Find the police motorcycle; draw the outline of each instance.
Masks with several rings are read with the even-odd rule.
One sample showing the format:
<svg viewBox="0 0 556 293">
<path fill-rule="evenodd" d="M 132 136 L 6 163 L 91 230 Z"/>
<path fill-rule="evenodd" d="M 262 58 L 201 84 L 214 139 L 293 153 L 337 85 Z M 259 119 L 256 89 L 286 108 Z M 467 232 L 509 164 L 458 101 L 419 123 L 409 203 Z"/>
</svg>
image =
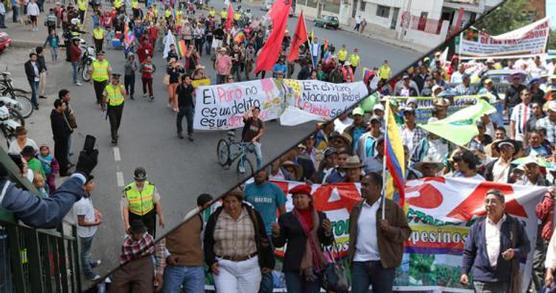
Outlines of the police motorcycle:
<svg viewBox="0 0 556 293">
<path fill-rule="evenodd" d="M 4 97 L 0 97 L 0 130 L 6 140 L 7 146 L 16 138 L 15 132 L 17 127 L 24 126 L 24 119 L 16 108 L 18 107 L 18 102 L 6 96 L 2 96 Z"/>
<path fill-rule="evenodd" d="M 80 45 L 83 53 L 78 67 L 78 72 L 81 71 L 81 76 L 84 82 L 89 82 L 91 78 L 91 76 L 89 72 L 92 64 L 94 60 L 95 61 L 96 52 L 95 47 L 91 46 L 87 46 L 86 42 L 82 39 L 80 41 Z"/>
</svg>

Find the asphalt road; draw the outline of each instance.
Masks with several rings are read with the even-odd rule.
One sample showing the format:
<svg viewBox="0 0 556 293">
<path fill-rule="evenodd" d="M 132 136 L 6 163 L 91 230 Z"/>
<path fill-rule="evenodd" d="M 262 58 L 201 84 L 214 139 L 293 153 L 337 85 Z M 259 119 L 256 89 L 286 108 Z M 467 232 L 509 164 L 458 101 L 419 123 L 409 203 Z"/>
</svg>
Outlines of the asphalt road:
<svg viewBox="0 0 556 293">
<path fill-rule="evenodd" d="M 92 85 L 87 83 L 79 87 L 73 85 L 71 81 L 71 68 L 69 62 L 50 67 L 49 80 L 52 94 L 62 88 L 68 88 L 73 96 L 72 105 L 77 112 L 78 132 L 73 135 L 72 148 L 76 154 L 82 148 L 85 134 L 96 135 L 99 152 L 99 163 L 94 173 L 98 185 L 93 197 L 94 205 L 104 214 L 104 222 L 99 228 L 94 240 L 92 252 L 94 257 L 102 259 L 103 263 L 98 269 L 99 274 L 106 273 L 116 266 L 124 231 L 120 215 L 120 202 L 123 186 L 132 180 L 133 170 L 139 166 L 145 167 L 150 181 L 155 183 L 161 195 L 166 224 L 165 229 L 158 229 L 157 237 L 180 223 L 186 213 L 194 207 L 196 195 L 205 192 L 218 196 L 242 180 L 233 170 L 222 170 L 216 159 L 216 146 L 219 139 L 225 136 L 225 132 L 195 132 L 195 142 L 176 138 L 175 114 L 167 106 L 167 95 L 162 80 L 165 64 L 159 51 L 153 59 L 157 69 L 154 80 L 155 101 L 151 103 L 142 97 L 140 78 L 136 79 L 136 100 L 126 102 L 123 115 L 118 146 L 112 146 L 109 133 L 109 123 L 96 104 Z M 351 49 L 355 47 L 360 48 L 362 66 L 380 65 L 384 59 L 389 59 L 394 72 L 420 57 L 418 53 L 386 44 L 351 32 L 325 30 L 317 27 L 314 33 L 321 39 L 329 39 L 339 48 L 343 42 Z M 315 128 L 313 123 L 292 127 L 281 127 L 278 122 L 269 122 L 262 142 L 264 159 L 268 162 L 299 141 Z M 50 126 L 48 120 L 52 100 L 41 101 L 41 110 L 31 117 L 29 127 L 39 129 L 33 132 L 37 141 L 50 143 Z M 122 51 L 107 49 L 107 56 L 115 72 L 123 72 L 124 59 Z M 202 62 L 207 68 L 207 72 L 214 81 L 215 75 L 208 56 L 202 56 Z M 294 31 L 297 18 L 289 18 L 289 31 Z M 210 2 L 218 9 L 224 5 Z M 264 13 L 258 9 L 252 9 L 255 14 Z M 312 23 L 308 22 L 309 32 L 312 28 Z M 46 140 L 37 140 L 40 136 Z"/>
</svg>

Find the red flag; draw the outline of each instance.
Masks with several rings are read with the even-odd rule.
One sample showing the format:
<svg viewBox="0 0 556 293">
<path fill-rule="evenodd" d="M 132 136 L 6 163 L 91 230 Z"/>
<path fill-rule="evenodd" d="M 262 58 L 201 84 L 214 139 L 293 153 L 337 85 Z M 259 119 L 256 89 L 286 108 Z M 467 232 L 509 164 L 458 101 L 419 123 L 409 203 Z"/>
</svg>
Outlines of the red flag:
<svg viewBox="0 0 556 293">
<path fill-rule="evenodd" d="M 232 4 L 230 3 L 228 8 L 228 12 L 225 25 L 225 30 L 230 31 L 232 27 L 234 16 L 234 12 Z"/>
<path fill-rule="evenodd" d="M 288 16 L 291 5 L 291 0 L 276 0 L 271 8 L 270 15 L 273 28 L 257 59 L 256 64 L 255 73 L 271 70 L 278 59 L 282 48 L 282 43 L 287 25 Z"/>
<path fill-rule="evenodd" d="M 299 49 L 302 44 L 307 41 L 308 37 L 308 34 L 306 29 L 305 22 L 303 14 L 303 11 L 301 11 L 296 28 L 291 44 L 290 52 L 287 61 L 292 62 L 298 58 L 299 54 Z"/>
</svg>

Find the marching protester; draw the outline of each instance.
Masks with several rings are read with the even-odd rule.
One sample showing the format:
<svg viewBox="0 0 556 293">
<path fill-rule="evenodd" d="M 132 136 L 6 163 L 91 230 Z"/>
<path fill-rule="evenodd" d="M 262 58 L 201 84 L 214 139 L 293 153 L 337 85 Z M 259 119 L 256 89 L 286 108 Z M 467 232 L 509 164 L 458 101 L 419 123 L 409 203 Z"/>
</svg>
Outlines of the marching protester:
<svg viewBox="0 0 556 293">
<path fill-rule="evenodd" d="M 363 200 L 351 210 L 350 217 L 350 224 L 349 258 L 352 264 L 352 292 L 357 293 L 368 292 L 369 285 L 372 285 L 373 292 L 392 292 L 395 269 L 401 264 L 404 242 L 409 236 L 411 232 L 403 211 L 396 203 L 381 196 L 383 181 L 382 177 L 377 173 L 369 173 L 362 178 L 361 185 L 361 193 Z M 386 217 L 380 216 L 383 212 Z"/>
<path fill-rule="evenodd" d="M 277 223 L 272 223 L 272 242 L 277 247 L 282 247 L 287 244 L 283 267 L 283 271 L 285 275 L 286 286 L 288 292 L 312 292 L 310 293 L 320 292 L 322 273 L 327 263 L 322 249 L 322 245 L 326 246 L 331 245 L 334 240 L 331 223 L 327 218 L 325 214 L 315 209 L 312 196 L 311 187 L 307 185 L 298 185 L 288 192 L 292 194 L 294 207 L 293 211 L 281 215 Z"/>
<path fill-rule="evenodd" d="M 505 213 L 505 197 L 501 191 L 493 189 L 487 192 L 484 202 L 487 216 L 474 223 L 465 242 L 464 255 L 462 263 L 462 274 L 459 282 L 465 285 L 469 284 L 469 272 L 473 273 L 474 281 L 473 286 L 476 292 L 508 292 L 515 278 L 521 278 L 519 267 L 519 259 L 526 256 L 531 249 L 529 240 L 522 224 L 519 220 Z M 520 289 L 515 288 L 510 292 L 516 292 Z"/>
<path fill-rule="evenodd" d="M 222 206 L 214 211 L 207 222 L 204 234 L 204 249 L 205 263 L 209 266 L 217 292 L 238 292 L 255 293 L 259 291 L 262 277 L 262 273 L 270 272 L 274 268 L 275 262 L 270 241 L 266 233 L 264 223 L 259 213 L 249 205 L 243 203 L 244 195 L 242 191 L 236 189 L 224 195 L 222 199 Z"/>
</svg>

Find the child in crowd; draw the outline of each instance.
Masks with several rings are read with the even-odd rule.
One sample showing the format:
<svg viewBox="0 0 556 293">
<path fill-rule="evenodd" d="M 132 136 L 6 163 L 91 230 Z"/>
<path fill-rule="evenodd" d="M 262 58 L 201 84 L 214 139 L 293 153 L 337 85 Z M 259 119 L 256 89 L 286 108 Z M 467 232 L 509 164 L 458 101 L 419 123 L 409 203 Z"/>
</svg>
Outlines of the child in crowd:
<svg viewBox="0 0 556 293">
<path fill-rule="evenodd" d="M 50 152 L 49 147 L 43 144 L 40 148 L 40 153 L 38 157 L 42 164 L 42 166 L 45 172 L 46 178 L 46 182 L 48 187 L 49 193 L 53 193 L 56 189 L 55 179 L 55 175 L 59 170 L 59 165 L 57 161 Z"/>
</svg>

